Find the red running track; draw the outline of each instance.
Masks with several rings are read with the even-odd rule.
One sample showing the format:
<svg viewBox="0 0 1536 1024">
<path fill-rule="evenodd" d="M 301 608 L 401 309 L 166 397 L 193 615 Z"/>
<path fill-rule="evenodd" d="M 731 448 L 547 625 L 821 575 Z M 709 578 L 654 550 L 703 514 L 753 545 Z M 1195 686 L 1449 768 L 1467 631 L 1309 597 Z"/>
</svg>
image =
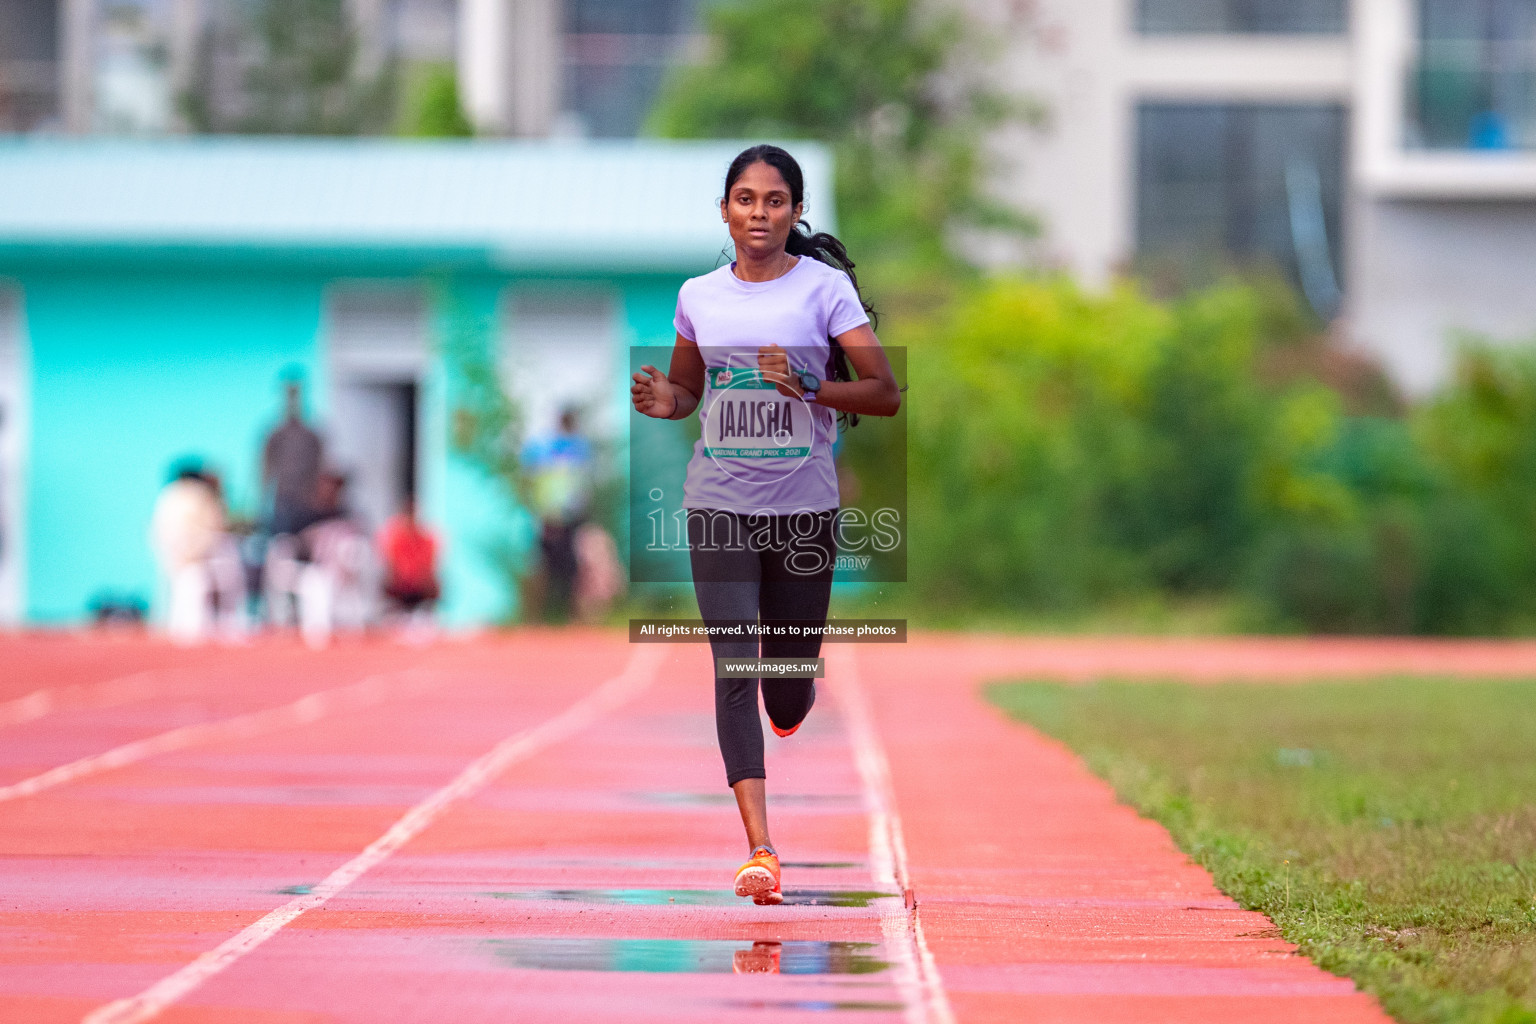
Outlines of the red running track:
<svg viewBox="0 0 1536 1024">
<path fill-rule="evenodd" d="M 1105 672 L 1213 679 L 1380 671 L 1536 674 L 1536 645 L 1257 641 L 1029 641 L 920 636 L 907 646 L 837 647 L 818 708 L 793 739 L 768 738 L 775 835 L 786 864 L 787 906 L 758 909 L 727 892 L 743 843 L 714 745 L 707 652 L 699 647 L 630 646 L 610 634 L 532 632 L 417 649 L 375 643 L 315 653 L 282 643 L 183 652 L 150 641 L 73 637 L 0 637 L 0 1021 L 422 1021 L 779 1021 L 841 1012 L 868 1021 L 1383 1021 L 1373 1001 L 1294 955 L 1261 916 L 1236 909 L 1154 824 L 1137 818 L 1060 746 L 995 714 L 976 696 L 979 682 L 1009 673 L 1081 678 Z M 78 773 L 35 793 L 15 785 L 66 765 Z M 902 906 L 902 836 L 916 914 Z M 140 752 L 115 764 L 100 761 L 111 750 Z"/>
</svg>

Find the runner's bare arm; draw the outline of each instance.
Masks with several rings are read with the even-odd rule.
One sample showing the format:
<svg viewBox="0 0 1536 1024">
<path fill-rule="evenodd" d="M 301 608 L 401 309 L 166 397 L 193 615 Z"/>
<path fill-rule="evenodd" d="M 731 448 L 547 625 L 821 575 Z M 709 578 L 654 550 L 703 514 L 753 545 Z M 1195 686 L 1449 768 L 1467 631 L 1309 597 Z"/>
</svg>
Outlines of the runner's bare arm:
<svg viewBox="0 0 1536 1024">
<path fill-rule="evenodd" d="M 864 415 L 893 416 L 900 409 L 901 395 L 887 356 L 870 326 L 865 324 L 835 337 L 846 353 L 851 368 L 857 379 L 852 381 L 824 381 L 816 399 L 817 404 L 836 410 Z M 778 345 L 769 345 L 759 350 L 759 366 L 772 380 L 787 376 L 791 383 L 778 385 L 781 393 L 799 395 L 801 390 L 790 372 L 788 354 Z"/>
<path fill-rule="evenodd" d="M 704 389 L 705 366 L 697 344 L 678 334 L 676 340 L 669 371 L 664 375 L 655 366 L 645 365 L 632 378 L 631 395 L 636 410 L 647 416 L 666 419 L 682 419 L 692 414 Z"/>
</svg>

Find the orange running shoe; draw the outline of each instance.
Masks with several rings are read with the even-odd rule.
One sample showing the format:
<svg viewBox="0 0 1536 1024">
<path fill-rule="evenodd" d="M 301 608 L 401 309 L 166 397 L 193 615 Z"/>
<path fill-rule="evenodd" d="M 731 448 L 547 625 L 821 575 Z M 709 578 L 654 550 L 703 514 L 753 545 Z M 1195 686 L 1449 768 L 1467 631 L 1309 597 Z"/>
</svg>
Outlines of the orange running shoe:
<svg viewBox="0 0 1536 1024">
<path fill-rule="evenodd" d="M 780 967 L 782 944 L 776 941 L 759 940 L 754 943 L 751 949 L 737 949 L 733 955 L 733 972 L 740 974 L 780 974 Z"/>
<path fill-rule="evenodd" d="M 750 896 L 757 905 L 775 905 L 783 902 L 780 880 L 780 865 L 776 854 L 767 847 L 759 846 L 753 850 L 753 856 L 736 872 L 734 888 L 735 894 L 742 897 Z"/>
</svg>

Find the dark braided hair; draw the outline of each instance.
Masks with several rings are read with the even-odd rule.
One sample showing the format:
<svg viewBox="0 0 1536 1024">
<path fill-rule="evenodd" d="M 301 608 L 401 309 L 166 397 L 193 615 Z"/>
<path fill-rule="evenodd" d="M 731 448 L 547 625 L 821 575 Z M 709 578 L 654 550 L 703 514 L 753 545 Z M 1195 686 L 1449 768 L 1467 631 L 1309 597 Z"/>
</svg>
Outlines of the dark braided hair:
<svg viewBox="0 0 1536 1024">
<path fill-rule="evenodd" d="M 862 294 L 855 271 L 855 264 L 841 241 L 829 232 L 812 232 L 809 223 L 802 218 L 791 231 L 786 242 L 786 250 L 790 255 L 811 258 L 845 273 L 853 285 L 860 302 L 874 327 L 878 323 L 878 314 Z M 759 144 L 744 150 L 733 159 L 726 174 L 724 195 L 728 197 L 733 186 L 747 168 L 761 161 L 776 169 L 790 188 L 792 206 L 798 207 L 804 202 L 804 177 L 801 167 L 792 155 L 780 147 L 769 144 Z M 829 338 L 831 349 L 828 368 L 823 376 L 836 381 L 854 380 L 845 352 L 835 338 Z M 840 413 L 838 419 L 846 426 L 856 426 L 859 420 L 858 414 Z"/>
</svg>

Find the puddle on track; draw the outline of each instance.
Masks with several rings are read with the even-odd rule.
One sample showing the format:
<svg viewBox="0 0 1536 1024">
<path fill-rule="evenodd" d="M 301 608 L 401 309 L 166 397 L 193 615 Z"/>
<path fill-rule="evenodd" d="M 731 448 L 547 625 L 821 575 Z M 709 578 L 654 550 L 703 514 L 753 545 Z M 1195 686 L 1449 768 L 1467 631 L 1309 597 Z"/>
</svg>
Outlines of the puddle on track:
<svg viewBox="0 0 1536 1024">
<path fill-rule="evenodd" d="M 528 970 L 652 973 L 778 973 L 790 975 L 860 975 L 884 972 L 890 964 L 873 953 L 878 944 L 863 942 L 815 941 L 758 942 L 722 940 L 573 938 L 526 938 L 490 939 L 485 944 L 505 967 Z"/>
<path fill-rule="evenodd" d="M 782 861 L 781 866 L 785 868 L 810 869 L 847 869 L 863 867 L 863 862 L 808 862 Z"/>
<path fill-rule="evenodd" d="M 865 1001 L 787 1000 L 730 1000 L 717 1004 L 726 1009 L 737 1011 L 838 1012 L 903 1012 L 906 1008 L 904 1004 L 897 1002 Z"/>
<path fill-rule="evenodd" d="M 728 890 L 647 889 L 641 888 L 612 888 L 608 889 L 542 889 L 489 892 L 482 895 L 505 900 L 539 902 L 574 902 L 599 905 L 662 906 L 748 906 L 748 901 Z M 872 900 L 898 895 L 884 892 L 794 888 L 784 893 L 784 905 L 799 906 L 824 906 L 840 908 L 867 908 Z"/>
</svg>

